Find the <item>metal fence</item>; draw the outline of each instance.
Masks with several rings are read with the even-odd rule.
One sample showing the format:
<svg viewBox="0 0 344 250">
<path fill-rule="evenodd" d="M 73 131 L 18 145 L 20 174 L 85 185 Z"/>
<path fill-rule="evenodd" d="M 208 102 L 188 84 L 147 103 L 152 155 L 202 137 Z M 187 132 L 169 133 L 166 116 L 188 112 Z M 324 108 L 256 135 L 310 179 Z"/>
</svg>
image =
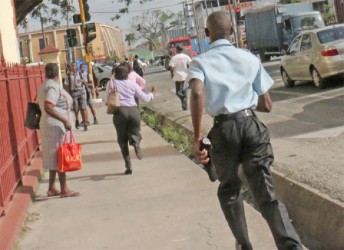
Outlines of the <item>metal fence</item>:
<svg viewBox="0 0 344 250">
<path fill-rule="evenodd" d="M 38 148 L 40 143 L 40 136 L 39 131 L 30 130 L 24 127 L 24 121 L 27 109 L 27 103 L 35 99 L 38 87 L 41 85 L 45 77 L 43 66 L 36 66 L 28 67 L 24 65 L 12 64 L 7 64 L 3 59 L 0 64 L 0 215 L 4 214 L 5 208 L 12 196 L 14 191 L 22 177 L 26 168 L 30 163 L 35 152 Z"/>
</svg>

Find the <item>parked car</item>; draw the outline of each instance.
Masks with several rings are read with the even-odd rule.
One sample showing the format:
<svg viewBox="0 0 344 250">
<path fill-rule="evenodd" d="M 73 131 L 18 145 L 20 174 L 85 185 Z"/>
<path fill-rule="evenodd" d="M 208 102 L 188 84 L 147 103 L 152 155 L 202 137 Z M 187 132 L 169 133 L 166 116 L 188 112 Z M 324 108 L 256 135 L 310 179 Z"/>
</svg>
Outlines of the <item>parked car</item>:
<svg viewBox="0 0 344 250">
<path fill-rule="evenodd" d="M 108 65 L 95 63 L 94 65 L 93 63 L 93 70 L 97 79 L 98 79 L 99 87 L 103 89 L 104 90 L 106 89 L 106 85 L 107 83 L 110 79 L 112 75 L 112 67 Z"/>
<path fill-rule="evenodd" d="M 340 75 L 344 77 L 344 24 L 339 24 L 304 32 L 297 36 L 290 45 L 285 55 L 282 56 L 281 61 L 280 72 L 284 83 L 286 87 L 293 87 L 298 80 L 308 80 L 313 81 L 315 86 L 320 89 L 325 88 L 327 78 Z"/>
</svg>

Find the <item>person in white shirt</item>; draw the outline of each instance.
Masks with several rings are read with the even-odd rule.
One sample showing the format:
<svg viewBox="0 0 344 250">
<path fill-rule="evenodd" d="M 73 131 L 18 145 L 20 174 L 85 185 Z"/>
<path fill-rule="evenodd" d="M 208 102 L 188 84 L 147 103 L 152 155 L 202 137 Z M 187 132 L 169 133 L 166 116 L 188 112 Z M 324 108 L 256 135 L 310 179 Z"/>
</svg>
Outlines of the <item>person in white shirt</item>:
<svg viewBox="0 0 344 250">
<path fill-rule="evenodd" d="M 169 63 L 172 79 L 175 81 L 176 94 L 180 99 L 182 104 L 182 108 L 183 110 L 187 110 L 187 89 L 184 89 L 184 82 L 187 76 L 187 70 L 191 61 L 191 58 L 187 55 L 182 53 L 184 48 L 177 44 L 176 49 L 176 55 L 172 57 Z"/>
</svg>

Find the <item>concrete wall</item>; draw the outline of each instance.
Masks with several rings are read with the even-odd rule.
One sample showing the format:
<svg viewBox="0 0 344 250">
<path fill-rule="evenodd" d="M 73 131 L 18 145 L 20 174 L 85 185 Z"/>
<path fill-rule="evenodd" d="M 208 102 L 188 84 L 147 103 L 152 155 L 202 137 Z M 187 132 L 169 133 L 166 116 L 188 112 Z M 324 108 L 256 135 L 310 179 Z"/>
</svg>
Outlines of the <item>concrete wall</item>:
<svg viewBox="0 0 344 250">
<path fill-rule="evenodd" d="M 15 62 L 19 63 L 20 61 L 17 36 L 16 27 L 16 20 L 13 0 L 1 0 L 0 15 L 0 52 L 8 62 Z"/>
</svg>

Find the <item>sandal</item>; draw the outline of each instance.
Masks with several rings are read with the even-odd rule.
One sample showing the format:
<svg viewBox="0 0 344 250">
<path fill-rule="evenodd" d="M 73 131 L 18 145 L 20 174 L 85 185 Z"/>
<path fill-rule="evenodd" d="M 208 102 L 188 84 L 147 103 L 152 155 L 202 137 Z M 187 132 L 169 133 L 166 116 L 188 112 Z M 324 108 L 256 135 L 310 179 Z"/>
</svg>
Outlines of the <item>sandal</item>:
<svg viewBox="0 0 344 250">
<path fill-rule="evenodd" d="M 49 197 L 57 196 L 61 194 L 59 193 L 61 192 L 57 191 L 48 190 L 47 195 Z"/>
<path fill-rule="evenodd" d="M 64 198 L 73 197 L 79 196 L 81 194 L 79 192 L 71 191 L 70 192 L 62 194 L 61 192 L 60 197 L 60 198 Z"/>
</svg>

